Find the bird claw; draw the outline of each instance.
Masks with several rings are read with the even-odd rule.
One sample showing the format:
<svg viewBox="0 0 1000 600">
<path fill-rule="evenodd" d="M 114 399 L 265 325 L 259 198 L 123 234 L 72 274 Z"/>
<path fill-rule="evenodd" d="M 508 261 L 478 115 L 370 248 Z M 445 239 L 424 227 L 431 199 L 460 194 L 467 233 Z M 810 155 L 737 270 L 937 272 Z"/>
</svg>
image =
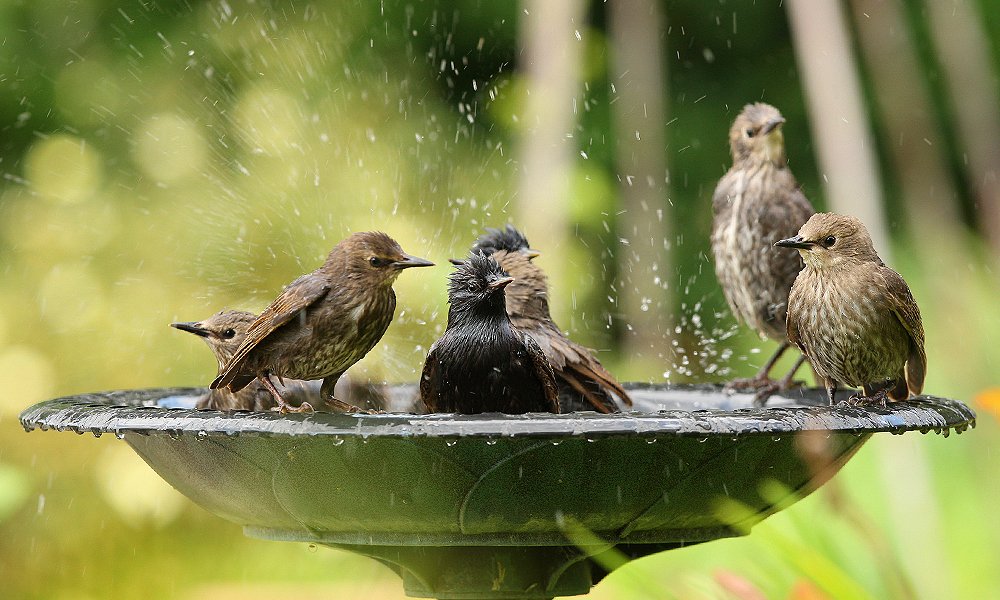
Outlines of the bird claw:
<svg viewBox="0 0 1000 600">
<path fill-rule="evenodd" d="M 277 407 L 279 414 L 296 413 L 308 413 L 315 412 L 315 410 L 309 402 L 302 402 L 299 406 L 295 407 L 285 403 Z"/>
<path fill-rule="evenodd" d="M 750 378 L 732 380 L 726 383 L 723 388 L 724 392 L 731 394 L 738 391 L 753 392 L 754 396 L 753 402 L 754 406 L 761 407 L 765 405 L 770 396 L 780 391 L 783 391 L 789 387 L 780 382 L 769 378 L 755 377 Z"/>
<path fill-rule="evenodd" d="M 361 408 L 349 403 L 330 396 L 323 401 L 329 406 L 342 412 L 350 414 L 358 413 L 369 414 L 376 414 L 383 411 Z"/>
</svg>

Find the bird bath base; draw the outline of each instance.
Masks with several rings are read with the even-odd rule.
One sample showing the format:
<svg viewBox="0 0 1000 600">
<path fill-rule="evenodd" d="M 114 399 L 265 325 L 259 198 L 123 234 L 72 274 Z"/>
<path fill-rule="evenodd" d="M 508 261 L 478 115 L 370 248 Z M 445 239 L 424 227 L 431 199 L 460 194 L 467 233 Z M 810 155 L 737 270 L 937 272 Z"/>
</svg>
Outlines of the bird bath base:
<svg viewBox="0 0 1000 600">
<path fill-rule="evenodd" d="M 881 407 L 826 406 L 822 390 L 798 390 L 772 400 L 769 408 L 751 408 L 751 395 L 724 395 L 717 386 L 631 386 L 634 412 L 609 415 L 586 413 L 532 415 L 292 414 L 202 411 L 190 408 L 203 389 L 159 389 L 88 394 L 47 401 L 28 408 L 20 416 L 24 428 L 114 434 L 123 439 L 165 480 L 208 511 L 242 526 L 249 537 L 306 542 L 351 550 L 378 559 L 400 575 L 409 596 L 455 599 L 527 599 L 584 594 L 607 573 L 603 552 L 632 559 L 659 551 L 745 533 L 755 523 L 816 489 L 839 469 L 874 432 L 948 432 L 974 426 L 975 414 L 961 402 L 926 396 Z M 412 385 L 387 388 L 389 406 L 412 406 L 416 392 Z M 735 505 L 744 508 L 736 519 L 722 507 Z M 764 490 L 784 489 L 781 500 Z"/>
</svg>

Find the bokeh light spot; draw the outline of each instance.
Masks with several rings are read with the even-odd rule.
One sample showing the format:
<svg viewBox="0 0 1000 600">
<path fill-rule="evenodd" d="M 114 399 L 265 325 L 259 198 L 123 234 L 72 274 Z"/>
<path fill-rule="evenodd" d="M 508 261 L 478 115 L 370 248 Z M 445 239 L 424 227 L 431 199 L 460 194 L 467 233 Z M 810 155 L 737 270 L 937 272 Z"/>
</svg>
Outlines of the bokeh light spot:
<svg viewBox="0 0 1000 600">
<path fill-rule="evenodd" d="M 84 140 L 67 134 L 57 134 L 35 143 L 29 151 L 26 159 L 25 174 L 32 188 L 43 197 L 68 204 L 83 202 L 92 196 L 98 188 L 101 180 L 101 157 L 99 152 Z"/>
<path fill-rule="evenodd" d="M 279 155 L 287 152 L 297 146 L 301 138 L 302 113 L 293 97 L 279 90 L 269 90 L 255 87 L 242 97 L 236 110 L 236 121 L 241 136 L 250 147 L 250 151 Z"/>
<path fill-rule="evenodd" d="M 161 113 L 151 117 L 135 136 L 135 160 L 144 173 L 158 182 L 167 183 L 176 182 L 199 172 L 207 158 L 207 142 L 194 123 L 173 113 Z"/>
<path fill-rule="evenodd" d="M 0 351 L 0 416 L 13 417 L 30 405 L 50 398 L 54 386 L 55 372 L 48 358 L 43 354 L 33 348 L 22 346 L 11 346 Z"/>
<path fill-rule="evenodd" d="M 136 529 L 150 525 L 161 528 L 175 520 L 183 506 L 184 498 L 145 464 L 135 453 L 121 444 L 112 445 L 101 457 L 95 474 L 101 494 L 121 519 Z"/>
</svg>

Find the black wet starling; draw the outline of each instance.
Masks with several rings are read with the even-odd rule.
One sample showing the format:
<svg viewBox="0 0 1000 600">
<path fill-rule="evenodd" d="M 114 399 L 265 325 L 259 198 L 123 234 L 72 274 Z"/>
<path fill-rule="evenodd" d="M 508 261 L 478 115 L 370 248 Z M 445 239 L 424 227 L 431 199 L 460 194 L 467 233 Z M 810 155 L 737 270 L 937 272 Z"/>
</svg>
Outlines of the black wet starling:
<svg viewBox="0 0 1000 600">
<path fill-rule="evenodd" d="M 321 394 L 325 401 L 340 408 L 351 409 L 333 397 L 334 386 L 343 372 L 367 354 L 382 337 L 393 317 L 396 300 L 391 286 L 403 268 L 434 265 L 429 261 L 406 254 L 392 238 L 382 232 L 364 232 L 353 234 L 335 246 L 319 269 L 290 283 L 249 328 L 246 339 L 212 384 L 212 388 L 228 387 L 233 391 L 240 390 L 256 378 L 271 392 L 282 411 L 312 409 L 307 403 L 297 409 L 290 408 L 270 381 L 270 376 L 308 380 L 323 379 Z"/>
<path fill-rule="evenodd" d="M 778 110 L 764 103 L 746 105 L 731 127 L 729 137 L 733 165 L 718 183 L 713 198 L 713 224 L 711 240 L 717 277 L 733 314 L 760 334 L 780 342 L 777 350 L 753 378 L 730 381 L 726 388 L 757 390 L 757 403 L 763 403 L 772 393 L 791 387 L 794 374 L 805 358 L 801 358 L 781 381 L 774 381 L 769 376 L 771 369 L 790 344 L 784 331 L 789 290 L 803 264 L 796 255 L 773 252 L 772 244 L 795 233 L 815 211 L 803 194 L 787 165 L 781 126 L 785 121 Z"/>
<path fill-rule="evenodd" d="M 468 414 L 487 412 L 517 413 L 534 412 L 559 412 L 558 394 L 552 369 L 538 345 L 530 337 L 513 326 L 506 312 L 504 288 L 513 281 L 493 259 L 477 252 L 457 266 L 449 281 L 449 308 L 447 329 L 431 348 L 425 363 L 420 382 L 420 397 L 429 412 L 456 412 Z"/>
<path fill-rule="evenodd" d="M 539 345 L 553 369 L 559 389 L 561 413 L 579 410 L 595 410 L 606 413 L 619 411 L 615 396 L 626 406 L 632 406 L 631 398 L 614 376 L 607 371 L 588 349 L 570 340 L 552 320 L 549 309 L 547 275 L 530 260 L 540 254 L 531 248 L 525 236 L 509 223 L 504 229 L 488 229 L 473 245 L 472 252 L 479 250 L 495 259 L 503 270 L 515 279 L 506 289 L 507 312 L 514 326 L 529 335 Z"/>
<path fill-rule="evenodd" d="M 212 351 L 218 362 L 220 372 L 226 363 L 230 360 L 244 340 L 248 329 L 256 319 L 256 315 L 247 311 L 223 310 L 202 321 L 171 323 L 172 327 L 194 334 L 202 338 Z M 232 392 L 227 388 L 212 389 L 197 401 L 196 407 L 200 409 L 229 410 L 249 410 L 266 411 L 275 406 L 274 400 L 270 392 L 259 382 L 255 381 L 237 392 Z M 285 380 L 278 386 L 282 396 L 292 404 L 300 404 L 311 396 L 319 398 L 318 387 L 314 390 L 305 382 L 297 380 Z"/>
<path fill-rule="evenodd" d="M 829 213 L 813 215 L 794 237 L 778 241 L 775 245 L 798 249 L 806 265 L 796 279 L 789 298 L 787 328 L 788 339 L 802 350 L 825 386 L 832 405 L 838 384 L 862 388 L 864 398 L 884 402 L 886 395 L 898 401 L 921 392 L 926 370 L 924 335 L 919 308 L 903 278 L 884 264 L 876 252 L 866 227 L 857 218 Z"/>
</svg>

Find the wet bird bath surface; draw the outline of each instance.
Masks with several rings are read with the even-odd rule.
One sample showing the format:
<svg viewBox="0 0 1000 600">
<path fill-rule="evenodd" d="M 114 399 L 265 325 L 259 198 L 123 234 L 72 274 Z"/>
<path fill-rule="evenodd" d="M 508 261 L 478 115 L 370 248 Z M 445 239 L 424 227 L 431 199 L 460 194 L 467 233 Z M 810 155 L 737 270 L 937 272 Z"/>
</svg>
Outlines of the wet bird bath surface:
<svg viewBox="0 0 1000 600">
<path fill-rule="evenodd" d="M 301 541 L 344 548 L 377 558 L 400 575 L 410 596 L 445 598 L 547 598 L 585 593 L 607 573 L 591 558 L 615 547 L 633 558 L 672 548 L 746 533 L 752 524 L 815 489 L 835 473 L 874 432 L 961 431 L 974 424 L 975 414 L 961 402 L 926 396 L 880 408 L 827 406 L 821 390 L 793 391 L 766 408 L 750 408 L 752 395 L 722 395 L 716 387 L 631 386 L 634 412 L 606 415 L 595 413 L 466 416 L 393 414 L 363 415 L 320 413 L 281 416 L 275 413 L 199 411 L 190 408 L 204 389 L 158 389 L 79 395 L 36 404 L 20 415 L 25 428 L 113 434 L 123 439 L 165 480 L 210 512 L 243 526 L 247 535 L 263 539 Z M 388 388 L 389 406 L 411 406 L 417 393 L 411 385 Z M 746 515 L 736 522 L 717 509 L 724 498 L 746 507 Z M 761 487 L 777 482 L 789 495 L 778 502 Z M 804 450 L 805 431 L 822 441 L 822 452 Z"/>
</svg>

